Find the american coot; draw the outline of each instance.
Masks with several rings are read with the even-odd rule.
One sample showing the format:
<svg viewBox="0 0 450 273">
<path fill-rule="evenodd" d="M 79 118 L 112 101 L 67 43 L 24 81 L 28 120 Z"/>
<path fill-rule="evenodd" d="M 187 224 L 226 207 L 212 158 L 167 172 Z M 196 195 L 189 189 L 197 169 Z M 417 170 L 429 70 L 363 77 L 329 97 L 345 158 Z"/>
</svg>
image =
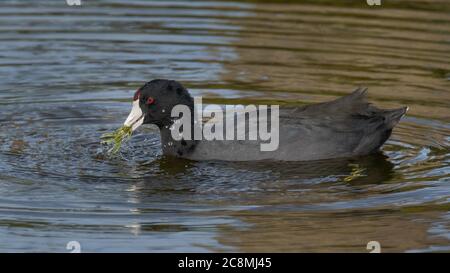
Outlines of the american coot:
<svg viewBox="0 0 450 273">
<path fill-rule="evenodd" d="M 131 126 L 133 131 L 143 124 L 156 124 L 160 129 L 163 154 L 195 160 L 216 160 L 239 161 L 266 160 L 301 161 L 364 155 L 376 152 L 380 147 L 390 136 L 393 128 L 407 111 L 407 107 L 391 110 L 385 110 L 377 108 L 366 101 L 366 89 L 359 88 L 350 94 L 332 101 L 305 106 L 279 109 L 279 122 L 278 126 L 279 144 L 274 151 L 261 151 L 261 140 L 209 140 L 200 140 L 196 137 L 174 138 L 172 132 L 176 118 L 172 117 L 171 112 L 174 106 L 181 105 L 195 113 L 194 100 L 186 89 L 180 83 L 171 80 L 157 79 L 147 83 L 136 91 L 133 101 L 133 108 L 124 125 Z M 190 124 L 195 128 L 199 123 L 193 113 Z M 243 126 L 238 121 L 234 127 Z M 248 124 L 248 116 L 244 115 L 246 120 Z"/>
</svg>

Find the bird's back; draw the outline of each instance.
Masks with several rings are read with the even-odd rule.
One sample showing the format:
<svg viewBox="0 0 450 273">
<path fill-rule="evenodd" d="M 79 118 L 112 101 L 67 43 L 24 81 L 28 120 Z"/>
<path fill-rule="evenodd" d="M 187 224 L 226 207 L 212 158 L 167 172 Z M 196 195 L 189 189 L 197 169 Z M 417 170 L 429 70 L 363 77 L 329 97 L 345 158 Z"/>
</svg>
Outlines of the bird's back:
<svg viewBox="0 0 450 273">
<path fill-rule="evenodd" d="M 408 109 L 406 107 L 393 110 L 387 110 L 379 109 L 367 102 L 366 97 L 366 89 L 360 88 L 348 95 L 332 101 L 300 107 L 279 109 L 279 144 L 278 149 L 271 151 L 261 151 L 261 140 L 227 140 L 199 141 L 193 152 L 185 157 L 196 160 L 205 160 L 209 159 L 235 161 L 268 160 L 302 161 L 354 156 L 370 154 L 378 150 L 391 134 L 393 128 Z M 267 120 L 270 126 L 270 116 Z M 236 127 L 243 126 L 238 123 Z M 259 119 L 258 122 L 266 122 Z"/>
</svg>

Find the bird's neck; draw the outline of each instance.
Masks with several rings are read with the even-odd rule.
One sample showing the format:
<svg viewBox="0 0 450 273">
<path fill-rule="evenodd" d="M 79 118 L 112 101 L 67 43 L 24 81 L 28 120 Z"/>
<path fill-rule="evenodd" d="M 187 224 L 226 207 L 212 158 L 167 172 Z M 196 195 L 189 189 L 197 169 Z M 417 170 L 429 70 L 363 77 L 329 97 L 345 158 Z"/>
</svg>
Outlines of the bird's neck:
<svg viewBox="0 0 450 273">
<path fill-rule="evenodd" d="M 172 134 L 174 119 L 169 119 L 163 123 L 158 125 L 159 129 L 160 129 L 162 150 L 164 155 L 167 155 L 179 157 L 186 157 L 190 155 L 195 149 L 198 141 L 194 139 L 195 126 L 200 126 L 196 121 L 196 116 L 192 106 L 191 111 L 191 117 L 190 121 L 191 127 L 191 136 L 188 140 L 183 138 L 178 140 L 173 138 Z"/>
</svg>

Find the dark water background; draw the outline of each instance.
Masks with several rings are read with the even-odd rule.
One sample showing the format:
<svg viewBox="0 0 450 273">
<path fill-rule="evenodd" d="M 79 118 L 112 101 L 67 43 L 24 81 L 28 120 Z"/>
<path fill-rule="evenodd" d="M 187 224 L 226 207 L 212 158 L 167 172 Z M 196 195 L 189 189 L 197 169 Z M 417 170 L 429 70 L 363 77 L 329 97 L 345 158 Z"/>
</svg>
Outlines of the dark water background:
<svg viewBox="0 0 450 273">
<path fill-rule="evenodd" d="M 363 1 L 290 1 L 286 3 L 261 1 L 232 2 L 214 1 L 83 1 L 82 7 L 68 7 L 64 1 L 2 1 L 0 5 L 0 251 L 17 252 L 51 251 L 66 252 L 67 241 L 79 241 L 83 252 L 148 251 L 323 251 L 366 252 L 367 241 L 380 241 L 382 251 L 450 251 L 450 143 L 450 5 L 448 1 L 403 0 L 383 2 L 382 7 L 370 7 Z M 155 78 L 169 78 L 181 81 L 191 92 L 215 103 L 260 103 L 301 104 L 329 100 L 348 93 L 357 86 L 368 86 L 370 100 L 382 107 L 410 106 L 410 110 L 379 154 L 368 157 L 304 163 L 257 163 L 193 162 L 161 157 L 158 130 L 148 126 L 139 130 L 116 158 L 107 157 L 99 142 L 99 136 L 120 126 L 129 112 L 131 95 L 141 84 Z"/>
</svg>

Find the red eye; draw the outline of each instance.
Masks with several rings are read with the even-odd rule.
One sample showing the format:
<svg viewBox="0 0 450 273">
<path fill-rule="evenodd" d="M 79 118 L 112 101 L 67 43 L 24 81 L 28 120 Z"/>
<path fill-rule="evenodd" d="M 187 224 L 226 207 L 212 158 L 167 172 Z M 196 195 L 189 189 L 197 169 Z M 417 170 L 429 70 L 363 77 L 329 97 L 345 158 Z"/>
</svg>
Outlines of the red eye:
<svg viewBox="0 0 450 273">
<path fill-rule="evenodd" d="M 135 93 L 133 99 L 133 101 L 135 101 L 139 99 L 141 92 L 141 91 L 139 88 Z"/>
<path fill-rule="evenodd" d="M 153 104 L 155 100 L 153 99 L 155 98 L 149 97 L 148 98 L 146 102 L 147 105 Z"/>
</svg>

